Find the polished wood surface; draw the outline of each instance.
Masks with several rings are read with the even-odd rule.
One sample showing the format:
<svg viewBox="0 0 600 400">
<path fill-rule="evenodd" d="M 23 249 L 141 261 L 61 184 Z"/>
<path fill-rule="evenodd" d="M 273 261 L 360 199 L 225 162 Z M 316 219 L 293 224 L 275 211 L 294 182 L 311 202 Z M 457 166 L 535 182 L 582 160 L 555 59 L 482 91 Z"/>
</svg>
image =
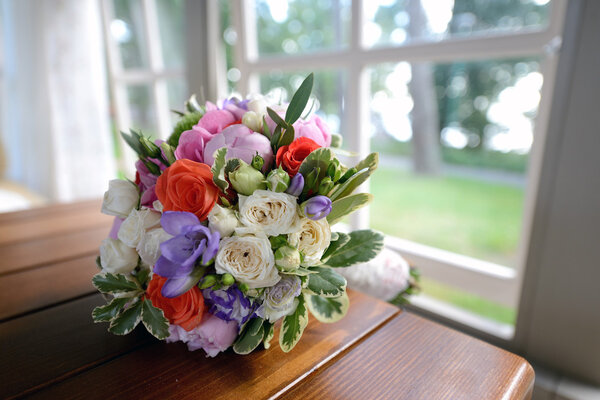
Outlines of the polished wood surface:
<svg viewBox="0 0 600 400">
<path fill-rule="evenodd" d="M 105 300 L 93 290 L 90 279 L 97 270 L 94 262 L 100 242 L 108 233 L 113 218 L 99 215 L 100 201 L 92 201 L 0 215 L 0 347 L 2 356 L 0 366 L 0 398 L 30 397 L 37 398 L 156 398 L 259 399 L 263 398 L 310 399 L 530 399 L 534 375 L 528 363 L 522 358 L 357 292 L 350 291 L 351 306 L 347 317 L 334 324 L 322 324 L 312 318 L 298 346 L 286 355 L 279 348 L 276 335 L 270 349 L 258 351 L 248 356 L 239 356 L 230 351 L 208 359 L 201 351 L 189 352 L 183 343 L 168 344 L 155 340 L 140 327 L 125 337 L 114 336 L 106 331 L 108 324 L 93 324 L 90 311 Z"/>
</svg>

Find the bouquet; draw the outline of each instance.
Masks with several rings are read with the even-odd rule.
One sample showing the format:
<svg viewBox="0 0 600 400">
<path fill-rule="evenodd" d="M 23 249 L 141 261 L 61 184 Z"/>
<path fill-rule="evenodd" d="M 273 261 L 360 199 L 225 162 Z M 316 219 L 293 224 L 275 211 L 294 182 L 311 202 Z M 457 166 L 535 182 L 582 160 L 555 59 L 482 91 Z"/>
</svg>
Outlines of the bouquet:
<svg viewBox="0 0 600 400">
<path fill-rule="evenodd" d="M 264 97 L 244 100 L 230 98 L 218 105 L 208 102 L 201 107 L 193 96 L 186 104 L 186 110 L 167 141 L 152 141 L 140 132 L 121 133 L 125 140 L 138 155 L 136 181 L 112 180 L 104 196 L 102 212 L 116 217 L 109 236 L 102 242 L 97 263 L 101 270 L 93 279 L 93 284 L 108 300 L 107 304 L 95 308 L 92 315 L 95 322 L 109 322 L 109 333 L 125 335 L 141 323 L 156 338 L 169 342 L 184 341 L 190 350 L 202 349 L 211 357 L 231 347 L 237 354 L 248 354 L 261 345 L 267 349 L 274 335 L 274 325 L 280 321 L 279 344 L 284 353 L 290 351 L 300 339 L 309 319 L 309 311 L 319 322 L 337 322 L 350 308 L 345 279 L 336 269 L 366 262 L 375 257 L 383 246 L 383 235 L 368 229 L 348 233 L 332 232 L 331 227 L 347 215 L 371 202 L 371 194 L 354 192 L 377 168 L 378 156 L 375 152 L 349 168 L 337 158 L 340 137 L 331 133 L 319 116 L 301 117 L 309 101 L 314 78 L 311 73 L 302 83 L 287 106 L 280 104 L 268 108 Z"/>
</svg>

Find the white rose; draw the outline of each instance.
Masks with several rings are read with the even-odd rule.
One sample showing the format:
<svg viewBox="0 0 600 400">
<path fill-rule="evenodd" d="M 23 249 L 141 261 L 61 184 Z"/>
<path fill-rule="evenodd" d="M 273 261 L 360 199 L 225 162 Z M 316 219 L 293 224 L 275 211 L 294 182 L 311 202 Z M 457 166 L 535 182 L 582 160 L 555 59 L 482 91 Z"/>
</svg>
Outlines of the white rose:
<svg viewBox="0 0 600 400">
<path fill-rule="evenodd" d="M 260 115 L 253 111 L 248 111 L 243 115 L 242 120 L 242 124 L 248 127 L 249 128 L 253 131 L 257 132 L 261 132 L 262 130 L 262 115 Z"/>
<path fill-rule="evenodd" d="M 300 219 L 298 215 L 296 197 L 285 193 L 280 193 L 264 190 L 257 190 L 250 196 L 239 195 L 239 206 L 240 220 L 245 226 L 261 229 L 266 234 L 272 236 L 296 232 L 300 229 Z"/>
<path fill-rule="evenodd" d="M 274 257 L 269 240 L 265 237 L 249 236 L 235 236 L 222 239 L 220 243 L 220 247 L 215 260 L 215 269 L 218 274 L 230 273 L 239 281 L 247 284 L 250 289 L 254 288 L 269 287 L 275 285 L 280 279 L 280 277 L 274 263 Z"/>
<path fill-rule="evenodd" d="M 138 260 L 138 255 L 136 251 L 119 240 L 118 239 L 106 238 L 102 243 L 100 247 L 100 261 L 104 270 L 111 273 L 121 273 L 125 274 L 131 272 L 137 266 Z"/>
<path fill-rule="evenodd" d="M 230 236 L 239 225 L 239 221 L 235 215 L 234 211 L 228 208 L 222 207 L 216 204 L 208 215 L 209 227 L 213 232 L 218 231 L 222 238 Z"/>
<path fill-rule="evenodd" d="M 160 244 L 168 240 L 173 237 L 161 228 L 157 228 L 148 231 L 143 235 L 136 248 L 142 260 L 149 266 L 153 266 L 161 255 Z"/>
<path fill-rule="evenodd" d="M 312 266 L 320 264 L 320 260 L 324 252 L 329 246 L 331 239 L 331 230 L 325 217 L 315 221 L 307 218 L 302 218 L 300 231 L 290 234 L 288 238 L 289 244 L 298 248 L 304 255 L 304 259 L 301 266 Z"/>
<path fill-rule="evenodd" d="M 127 218 L 122 223 L 117 236 L 121 241 L 130 247 L 136 248 L 146 231 L 159 226 L 160 222 L 161 214 L 148 209 L 136 210 L 138 209 L 133 209 Z"/>
<path fill-rule="evenodd" d="M 104 194 L 101 212 L 105 214 L 119 217 L 125 219 L 130 213 L 132 209 L 136 207 L 139 201 L 139 193 L 137 187 L 129 181 L 115 179 L 109 182 L 109 189 Z"/>
<path fill-rule="evenodd" d="M 257 310 L 257 314 L 262 318 L 268 319 L 270 323 L 274 323 L 282 317 L 293 313 L 296 309 L 299 302 L 297 298 L 301 294 L 302 285 L 299 276 L 285 275 L 275 286 L 265 289 L 263 296 L 263 303 Z"/>
</svg>

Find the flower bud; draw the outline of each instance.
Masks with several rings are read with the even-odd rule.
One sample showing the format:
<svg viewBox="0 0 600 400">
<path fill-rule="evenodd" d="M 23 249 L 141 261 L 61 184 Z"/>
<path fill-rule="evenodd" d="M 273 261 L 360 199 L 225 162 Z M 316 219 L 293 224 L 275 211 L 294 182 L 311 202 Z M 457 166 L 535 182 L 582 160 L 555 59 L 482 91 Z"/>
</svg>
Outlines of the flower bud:
<svg viewBox="0 0 600 400">
<path fill-rule="evenodd" d="M 168 163 L 171 164 L 175 162 L 176 160 L 173 147 L 166 142 L 162 142 L 160 146 L 160 147 L 165 158 Z"/>
<path fill-rule="evenodd" d="M 142 160 L 142 161 L 148 170 L 154 175 L 160 175 L 161 173 L 159 166 L 154 163 L 150 161 L 146 161 Z"/>
<path fill-rule="evenodd" d="M 351 177 L 358 172 L 356 168 L 355 167 L 351 167 L 353 168 L 348 169 L 344 175 L 339 179 L 338 183 L 343 183 L 349 179 Z"/>
<path fill-rule="evenodd" d="M 223 274 L 221 278 L 221 283 L 225 286 L 229 286 L 235 283 L 235 279 L 234 278 L 231 274 L 227 273 L 225 274 Z"/>
<path fill-rule="evenodd" d="M 327 216 L 331 211 L 332 207 L 332 203 L 330 199 L 325 196 L 319 195 L 306 200 L 301 206 L 302 210 L 308 219 L 317 220 Z"/>
<path fill-rule="evenodd" d="M 255 190 L 266 189 L 266 185 L 264 177 L 262 173 L 251 166 L 240 160 L 241 164 L 237 169 L 228 174 L 229 179 L 234 189 L 240 194 L 250 196 Z"/>
<path fill-rule="evenodd" d="M 253 111 L 248 111 L 243 115 L 242 120 L 242 124 L 253 130 L 251 131 L 260 132 L 262 131 L 262 116 Z"/>
<path fill-rule="evenodd" d="M 319 186 L 318 193 L 321 195 L 326 195 L 330 192 L 334 185 L 334 184 L 331 178 L 327 176 L 321 182 Z"/>
<path fill-rule="evenodd" d="M 272 249 L 276 249 L 285 245 L 287 245 L 287 239 L 286 235 L 279 235 L 277 236 L 270 236 L 269 239 Z"/>
<path fill-rule="evenodd" d="M 330 147 L 335 148 L 341 148 L 343 141 L 343 139 L 341 135 L 337 134 L 332 134 L 331 137 L 331 143 Z"/>
<path fill-rule="evenodd" d="M 201 281 L 199 285 L 198 285 L 200 289 L 205 289 L 214 286 L 218 281 L 217 275 L 211 274 L 210 275 L 206 275 Z"/>
<path fill-rule="evenodd" d="M 278 192 L 283 192 L 289 187 L 290 179 L 288 173 L 283 170 L 281 166 L 277 169 L 273 170 L 268 174 L 267 179 L 267 186 L 271 191 Z"/>
<path fill-rule="evenodd" d="M 247 293 L 249 291 L 249 287 L 248 284 L 242 282 L 242 283 L 239 284 L 238 287 L 243 293 Z"/>
<path fill-rule="evenodd" d="M 307 176 L 305 180 L 304 189 L 304 191 L 308 191 L 312 189 L 317 185 L 318 185 L 318 179 L 320 171 L 320 167 L 315 167 Z"/>
<path fill-rule="evenodd" d="M 235 215 L 234 211 L 228 208 L 215 204 L 213 208 L 208 215 L 209 228 L 214 232 L 218 232 L 222 238 L 230 236 L 239 225 L 239 221 Z"/>
<path fill-rule="evenodd" d="M 255 112 L 257 114 L 262 118 L 262 116 L 267 114 L 267 104 L 263 98 L 261 97 L 251 100 L 247 103 L 247 107 L 249 111 Z"/>
<path fill-rule="evenodd" d="M 256 154 L 253 158 L 251 163 L 252 167 L 259 171 L 261 171 L 263 167 L 264 163 L 264 159 L 260 155 Z"/>
<path fill-rule="evenodd" d="M 342 169 L 341 171 L 339 160 L 338 160 L 334 158 L 329 165 L 327 171 L 327 176 L 329 176 L 333 182 L 335 182 L 340 179 L 340 178 L 342 174 Z"/>
<path fill-rule="evenodd" d="M 159 147 L 155 144 L 151 142 L 147 137 L 141 136 L 139 140 L 143 151 L 145 156 L 154 158 L 158 158 L 161 156 L 161 152 Z"/>
<path fill-rule="evenodd" d="M 290 185 L 287 187 L 286 193 L 297 197 L 302 193 L 304 185 L 304 178 L 302 174 L 298 173 L 291 179 Z"/>
<path fill-rule="evenodd" d="M 301 262 L 301 257 L 299 251 L 295 248 L 289 245 L 285 245 L 277 249 L 275 253 L 275 265 L 287 271 L 291 271 L 298 268 Z"/>
</svg>

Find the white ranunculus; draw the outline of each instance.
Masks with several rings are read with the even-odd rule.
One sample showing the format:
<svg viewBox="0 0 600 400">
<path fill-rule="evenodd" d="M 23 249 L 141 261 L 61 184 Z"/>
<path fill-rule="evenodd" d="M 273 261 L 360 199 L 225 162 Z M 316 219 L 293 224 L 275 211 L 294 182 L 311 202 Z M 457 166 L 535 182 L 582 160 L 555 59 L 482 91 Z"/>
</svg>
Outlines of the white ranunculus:
<svg viewBox="0 0 600 400">
<path fill-rule="evenodd" d="M 143 235 L 136 248 L 142 260 L 149 266 L 153 266 L 161 255 L 160 244 L 172 238 L 173 236 L 164 231 L 162 228 L 156 228 L 148 231 Z"/>
<path fill-rule="evenodd" d="M 301 228 L 298 232 L 290 234 L 288 238 L 289 244 L 298 248 L 304 255 L 304 259 L 301 266 L 312 266 L 320 264 L 320 260 L 324 252 L 329 246 L 331 239 L 331 230 L 325 217 L 315 221 L 307 218 L 302 218 L 301 223 Z"/>
<path fill-rule="evenodd" d="M 128 246 L 118 239 L 107 238 L 101 243 L 100 250 L 100 260 L 103 270 L 112 273 L 121 273 L 125 274 L 131 272 L 137 266 L 138 260 L 138 254 L 135 249 Z"/>
<path fill-rule="evenodd" d="M 262 318 L 268 319 L 272 324 L 284 316 L 292 314 L 296 309 L 299 301 L 297 297 L 300 295 L 302 287 L 301 281 L 298 276 L 290 275 L 285 275 L 275 286 L 265 289 L 263 296 L 263 303 L 257 310 L 257 314 Z"/>
<path fill-rule="evenodd" d="M 208 216 L 209 227 L 213 232 L 218 231 L 222 238 L 232 235 L 235 229 L 240 225 L 238 220 L 233 210 L 215 204 Z"/>
<path fill-rule="evenodd" d="M 109 182 L 109 189 L 104 194 L 101 212 L 105 214 L 119 217 L 125 219 L 137 205 L 139 201 L 139 193 L 137 187 L 132 183 L 128 181 L 115 179 Z"/>
<path fill-rule="evenodd" d="M 242 120 L 242 124 L 246 126 L 252 130 L 256 132 L 261 132 L 263 127 L 262 120 L 262 115 L 260 115 L 253 111 L 248 111 L 243 115 Z"/>
<path fill-rule="evenodd" d="M 267 103 L 262 96 L 261 96 L 249 101 L 247 104 L 247 109 L 250 111 L 254 112 L 260 116 L 261 117 L 267 114 Z"/>
<path fill-rule="evenodd" d="M 133 209 L 127 218 L 122 223 L 117 236 L 124 243 L 130 247 L 136 248 L 146 231 L 160 226 L 160 222 L 161 214 L 149 209 L 143 209 L 141 210 Z"/>
<path fill-rule="evenodd" d="M 246 236 L 233 236 L 222 239 L 219 245 L 219 249 L 215 261 L 215 269 L 218 274 L 230 273 L 239 281 L 247 284 L 249 288 L 254 288 L 269 287 L 275 285 L 280 279 L 280 277 L 274 263 L 274 257 L 269 240 L 265 236 L 261 237 L 250 235 Z"/>
<path fill-rule="evenodd" d="M 240 220 L 244 225 L 261 229 L 266 234 L 272 236 L 297 232 L 300 228 L 300 220 L 297 209 L 297 201 L 296 197 L 285 193 L 279 193 L 266 190 L 257 190 L 250 196 L 239 195 L 239 206 Z"/>
</svg>

